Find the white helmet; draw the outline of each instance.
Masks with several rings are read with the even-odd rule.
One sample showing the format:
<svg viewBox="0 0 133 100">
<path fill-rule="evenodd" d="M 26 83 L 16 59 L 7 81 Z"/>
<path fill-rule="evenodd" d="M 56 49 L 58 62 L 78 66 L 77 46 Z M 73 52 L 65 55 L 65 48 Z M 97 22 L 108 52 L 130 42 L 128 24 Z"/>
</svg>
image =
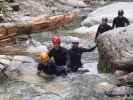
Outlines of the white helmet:
<svg viewBox="0 0 133 100">
<path fill-rule="evenodd" d="M 72 43 L 79 43 L 80 41 L 81 40 L 77 37 L 73 37 L 72 39 Z"/>
</svg>

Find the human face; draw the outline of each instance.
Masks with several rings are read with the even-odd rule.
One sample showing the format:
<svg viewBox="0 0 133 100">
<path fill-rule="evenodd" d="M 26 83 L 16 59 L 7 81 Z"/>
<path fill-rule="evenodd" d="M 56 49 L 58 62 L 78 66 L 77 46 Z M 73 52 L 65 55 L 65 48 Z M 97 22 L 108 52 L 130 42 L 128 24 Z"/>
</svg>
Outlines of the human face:
<svg viewBox="0 0 133 100">
<path fill-rule="evenodd" d="M 102 23 L 103 25 L 107 24 L 107 20 L 103 19 L 102 18 Z"/>
<path fill-rule="evenodd" d="M 55 49 L 59 49 L 60 45 L 61 44 L 53 44 L 53 45 Z"/>
<path fill-rule="evenodd" d="M 79 43 L 78 42 L 76 43 L 72 43 L 72 45 L 74 48 L 78 47 Z"/>
</svg>

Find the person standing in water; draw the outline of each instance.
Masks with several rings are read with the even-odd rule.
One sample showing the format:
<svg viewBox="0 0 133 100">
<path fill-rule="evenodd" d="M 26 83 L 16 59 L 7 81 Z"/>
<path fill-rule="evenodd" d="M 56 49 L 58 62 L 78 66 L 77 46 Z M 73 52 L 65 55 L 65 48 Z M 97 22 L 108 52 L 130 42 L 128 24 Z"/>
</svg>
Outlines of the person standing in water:
<svg viewBox="0 0 133 100">
<path fill-rule="evenodd" d="M 67 67 L 70 60 L 69 53 L 68 55 L 68 50 L 63 47 L 60 45 L 61 43 L 60 37 L 58 36 L 53 36 L 52 39 L 53 47 L 49 52 L 49 57 L 54 60 L 56 67 L 55 71 L 56 69 L 56 75 L 61 76 L 59 75 L 64 75 L 62 76 L 67 75 L 66 68 Z"/>
<path fill-rule="evenodd" d="M 78 37 L 73 37 L 72 42 L 72 46 L 69 51 L 70 58 L 70 62 L 68 67 L 69 69 L 69 71 L 75 72 L 79 71 L 77 70 L 82 67 L 81 59 L 81 55 L 85 52 L 89 52 L 93 51 L 96 47 L 95 45 L 94 47 L 90 49 L 81 47 L 79 47 L 79 41 L 80 41 Z"/>
<path fill-rule="evenodd" d="M 99 35 L 107 31 L 112 29 L 110 25 L 108 23 L 108 18 L 102 18 L 102 22 L 101 23 L 98 27 L 97 32 L 95 37 L 95 41 Z"/>
</svg>

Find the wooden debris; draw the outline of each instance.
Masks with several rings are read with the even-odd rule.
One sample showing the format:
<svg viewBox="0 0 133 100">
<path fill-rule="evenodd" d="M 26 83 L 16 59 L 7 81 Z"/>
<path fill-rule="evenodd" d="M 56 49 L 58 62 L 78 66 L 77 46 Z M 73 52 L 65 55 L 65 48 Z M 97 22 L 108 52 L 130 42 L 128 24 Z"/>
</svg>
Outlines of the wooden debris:
<svg viewBox="0 0 133 100">
<path fill-rule="evenodd" d="M 74 18 L 78 16 L 79 13 L 77 11 L 75 12 L 69 12 L 63 15 L 59 15 L 50 17 L 46 17 L 42 15 L 37 17 L 32 18 L 28 21 L 23 21 L 11 23 L 1 23 L 0 26 L 0 46 L 3 46 L 9 44 L 7 43 L 15 42 L 15 39 L 16 35 L 25 34 L 29 34 L 34 32 L 38 32 L 45 31 L 54 30 L 60 27 L 61 27 L 66 24 L 72 22 Z"/>
</svg>

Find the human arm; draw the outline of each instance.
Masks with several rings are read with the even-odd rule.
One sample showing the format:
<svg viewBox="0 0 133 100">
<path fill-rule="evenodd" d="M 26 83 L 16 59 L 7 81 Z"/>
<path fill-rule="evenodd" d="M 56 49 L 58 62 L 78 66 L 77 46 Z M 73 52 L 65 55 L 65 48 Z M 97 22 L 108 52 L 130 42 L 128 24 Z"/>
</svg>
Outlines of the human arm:
<svg viewBox="0 0 133 100">
<path fill-rule="evenodd" d="M 67 60 L 65 65 L 68 67 L 70 63 L 71 59 L 70 61 L 70 55 L 68 50 L 67 49 L 66 56 Z"/>
<path fill-rule="evenodd" d="M 130 23 L 128 19 L 126 18 L 125 17 L 125 21 L 128 27 L 129 24 L 130 26 Z"/>
<path fill-rule="evenodd" d="M 80 47 L 80 51 L 83 52 L 93 52 L 91 51 L 95 50 L 96 46 L 96 45 L 90 48 L 86 48 Z"/>
<path fill-rule="evenodd" d="M 95 39 L 95 41 L 100 33 L 100 24 L 99 26 L 96 33 Z"/>
<path fill-rule="evenodd" d="M 115 28 L 116 18 L 114 18 L 112 26 L 112 29 Z"/>
</svg>

